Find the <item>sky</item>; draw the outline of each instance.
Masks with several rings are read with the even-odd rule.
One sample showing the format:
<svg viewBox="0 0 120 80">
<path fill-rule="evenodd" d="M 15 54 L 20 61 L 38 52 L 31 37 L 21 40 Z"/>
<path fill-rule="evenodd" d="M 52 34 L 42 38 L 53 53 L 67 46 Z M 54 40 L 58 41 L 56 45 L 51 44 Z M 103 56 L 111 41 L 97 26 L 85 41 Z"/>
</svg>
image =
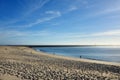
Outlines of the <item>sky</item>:
<svg viewBox="0 0 120 80">
<path fill-rule="evenodd" d="M 0 0 L 0 45 L 120 45 L 120 0 Z"/>
</svg>

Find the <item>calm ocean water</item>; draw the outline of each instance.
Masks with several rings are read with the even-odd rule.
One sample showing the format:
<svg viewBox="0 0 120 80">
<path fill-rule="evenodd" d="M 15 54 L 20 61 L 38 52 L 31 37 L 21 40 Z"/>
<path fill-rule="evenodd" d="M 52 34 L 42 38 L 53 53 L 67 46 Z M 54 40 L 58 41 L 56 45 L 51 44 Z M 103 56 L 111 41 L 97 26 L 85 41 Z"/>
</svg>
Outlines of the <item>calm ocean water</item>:
<svg viewBox="0 0 120 80">
<path fill-rule="evenodd" d="M 115 62 L 120 62 L 120 46 L 86 46 L 82 47 L 82 46 L 80 47 L 34 47 L 34 49 L 36 49 L 38 51 L 42 51 L 46 52 L 50 54 L 61 55 L 65 56 L 72 57 L 80 58 L 80 56 L 83 58 L 94 59 L 106 61 Z"/>
</svg>

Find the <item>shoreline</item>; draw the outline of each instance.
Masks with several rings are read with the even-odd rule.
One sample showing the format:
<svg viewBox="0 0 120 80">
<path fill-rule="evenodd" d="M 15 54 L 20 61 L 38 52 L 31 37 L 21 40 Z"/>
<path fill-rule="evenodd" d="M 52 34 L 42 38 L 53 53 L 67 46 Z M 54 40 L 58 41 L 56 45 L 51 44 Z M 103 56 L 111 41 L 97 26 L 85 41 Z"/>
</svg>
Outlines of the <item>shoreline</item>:
<svg viewBox="0 0 120 80">
<path fill-rule="evenodd" d="M 81 59 L 73 58 L 62 56 L 54 55 L 42 52 L 38 52 L 32 48 L 27 47 L 11 46 L 0 46 L 0 79 L 3 80 L 112 80 L 119 80 L 120 78 L 120 66 L 118 63 L 114 63 L 101 61 L 85 59 Z"/>
<path fill-rule="evenodd" d="M 51 52 L 51 54 L 47 52 L 43 51 L 38 51 L 32 48 L 30 48 L 41 54 L 46 55 L 52 57 L 64 59 L 78 61 L 88 62 L 102 64 L 111 65 L 120 66 L 120 63 L 118 62 L 113 62 L 101 60 L 95 59 L 85 58 L 81 58 L 68 56 L 61 55 L 53 54 Z"/>
</svg>

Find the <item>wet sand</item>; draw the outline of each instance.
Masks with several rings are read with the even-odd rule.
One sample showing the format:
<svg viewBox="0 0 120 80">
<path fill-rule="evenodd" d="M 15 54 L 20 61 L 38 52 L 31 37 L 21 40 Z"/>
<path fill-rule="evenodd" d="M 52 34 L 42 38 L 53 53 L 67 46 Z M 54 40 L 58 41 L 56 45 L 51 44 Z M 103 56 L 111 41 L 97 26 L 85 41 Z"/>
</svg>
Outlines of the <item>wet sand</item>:
<svg viewBox="0 0 120 80">
<path fill-rule="evenodd" d="M 38 52 L 30 48 L 26 47 L 5 46 L 4 46 L 0 46 L 0 80 L 120 80 L 120 64 L 118 63 L 114 63 L 101 61 L 91 60 L 85 59 L 71 58 L 60 56 L 47 54 L 43 52 Z"/>
</svg>

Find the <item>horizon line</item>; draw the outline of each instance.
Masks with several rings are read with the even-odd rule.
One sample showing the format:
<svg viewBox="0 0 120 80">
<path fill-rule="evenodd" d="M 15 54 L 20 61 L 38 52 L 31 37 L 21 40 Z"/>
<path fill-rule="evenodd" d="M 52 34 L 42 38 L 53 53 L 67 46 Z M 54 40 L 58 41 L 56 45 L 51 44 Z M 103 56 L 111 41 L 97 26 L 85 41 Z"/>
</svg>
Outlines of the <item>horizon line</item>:
<svg viewBox="0 0 120 80">
<path fill-rule="evenodd" d="M 86 46 L 120 46 L 120 45 L 0 45 L 1 46 L 21 46 L 34 47 L 73 47 Z"/>
</svg>

